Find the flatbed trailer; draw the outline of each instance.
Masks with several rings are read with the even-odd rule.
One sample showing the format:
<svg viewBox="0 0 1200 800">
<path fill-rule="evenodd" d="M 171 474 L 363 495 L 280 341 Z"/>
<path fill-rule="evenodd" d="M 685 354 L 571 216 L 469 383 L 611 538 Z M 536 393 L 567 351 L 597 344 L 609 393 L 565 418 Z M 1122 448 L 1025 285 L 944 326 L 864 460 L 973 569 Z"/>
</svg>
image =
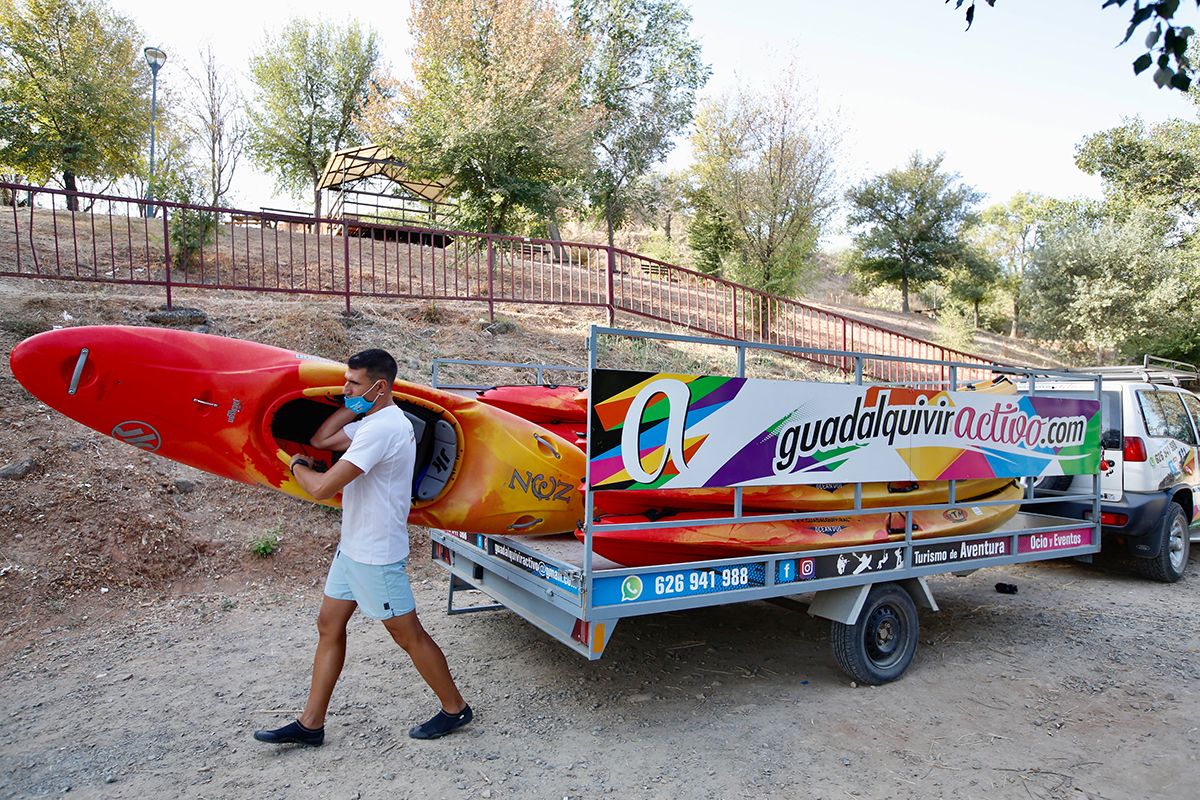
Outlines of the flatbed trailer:
<svg viewBox="0 0 1200 800">
<path fill-rule="evenodd" d="M 861 683 L 876 685 L 900 678 L 911 662 L 919 641 L 918 607 L 936 611 L 938 607 L 926 579 L 932 575 L 1057 558 L 1090 558 L 1101 546 L 1097 512 L 1091 521 L 1037 514 L 1039 504 L 1061 500 L 1062 496 L 1036 497 L 1033 477 L 1026 477 L 1020 512 L 1000 527 L 990 532 L 932 538 L 914 537 L 913 513 L 929 509 L 968 514 L 982 506 L 1011 504 L 1007 501 L 956 501 L 956 482 L 951 481 L 946 503 L 863 508 L 861 483 L 856 485 L 854 509 L 835 512 L 844 515 L 893 513 L 904 518 L 904 540 L 644 567 L 623 567 L 592 552 L 593 496 L 588 492 L 583 542 L 571 534 L 543 536 L 494 536 L 438 530 L 431 531 L 432 557 L 450 573 L 447 612 L 453 614 L 508 608 L 587 659 L 600 659 L 622 618 L 810 593 L 809 614 L 831 620 L 834 657 L 845 672 Z M 589 341 L 590 371 L 597 369 L 597 339 L 615 336 L 721 345 L 737 349 L 739 377 L 744 377 L 747 350 L 771 350 L 853 366 L 851 383 L 864 384 L 864 363 L 877 358 L 921 366 L 921 379 L 906 384 L 957 386 L 959 373 L 979 365 L 708 339 L 594 327 Z M 1061 377 L 1055 371 L 1003 367 L 1004 375 L 1019 375 L 1036 395 L 1038 382 Z M 754 519 L 809 519 L 830 516 L 827 510 L 758 516 Z M 745 522 L 738 488 L 732 515 L 713 519 L 714 524 Z M 1094 475 L 1090 493 L 1071 496 L 1100 506 L 1099 474 Z M 466 600 L 480 591 L 491 600 L 481 603 Z M 654 528 L 656 522 L 631 528 Z M 1098 401 L 1101 379 L 1095 378 Z M 931 381 L 930 372 L 945 376 Z"/>
</svg>

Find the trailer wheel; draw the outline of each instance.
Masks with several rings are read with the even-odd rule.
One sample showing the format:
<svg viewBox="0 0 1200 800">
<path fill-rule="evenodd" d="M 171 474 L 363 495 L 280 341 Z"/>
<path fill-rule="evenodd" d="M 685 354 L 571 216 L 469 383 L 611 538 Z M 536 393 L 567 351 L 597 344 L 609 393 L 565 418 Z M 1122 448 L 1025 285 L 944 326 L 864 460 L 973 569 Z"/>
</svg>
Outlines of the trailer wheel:
<svg viewBox="0 0 1200 800">
<path fill-rule="evenodd" d="M 917 646 L 919 631 L 919 621 L 915 604 L 906 590 L 894 583 L 881 583 L 871 589 L 857 622 L 851 625 L 839 622 L 832 622 L 832 641 L 835 658 L 842 669 L 855 680 L 868 685 L 878 685 L 898 679 L 905 671 L 911 662 Z"/>
<path fill-rule="evenodd" d="M 1161 539 L 1158 554 L 1153 558 L 1134 558 L 1135 569 L 1141 576 L 1157 581 L 1171 583 L 1179 581 L 1185 573 L 1188 561 L 1190 542 L 1187 519 L 1182 507 L 1178 503 L 1170 502 L 1166 508 L 1158 533 Z"/>
</svg>

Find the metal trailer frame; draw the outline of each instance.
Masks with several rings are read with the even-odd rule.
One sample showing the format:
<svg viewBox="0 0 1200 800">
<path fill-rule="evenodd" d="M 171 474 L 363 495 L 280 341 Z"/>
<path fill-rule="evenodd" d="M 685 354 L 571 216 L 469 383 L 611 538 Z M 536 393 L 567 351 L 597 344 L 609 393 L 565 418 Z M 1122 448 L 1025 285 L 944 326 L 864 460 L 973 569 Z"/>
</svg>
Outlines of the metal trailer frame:
<svg viewBox="0 0 1200 800">
<path fill-rule="evenodd" d="M 599 660 L 622 618 L 753 600 L 769 600 L 813 592 L 809 614 L 833 621 L 835 654 L 844 670 L 868 683 L 880 683 L 900 677 L 913 654 L 884 676 L 847 662 L 845 649 L 881 632 L 868 626 L 897 625 L 896 614 L 876 611 L 873 590 L 898 586 L 912 602 L 891 593 L 911 609 L 911 651 L 915 652 L 918 636 L 915 606 L 939 610 L 925 578 L 947 572 L 965 574 L 984 567 L 1070 557 L 1087 560 L 1100 550 L 1100 476 L 1095 474 L 1090 494 L 1034 493 L 1034 478 L 1026 478 L 1022 510 L 1001 528 L 984 533 L 913 540 L 913 511 L 1009 504 L 1013 501 L 956 502 L 956 482 L 951 481 L 946 503 L 862 508 L 862 483 L 856 484 L 854 508 L 848 510 L 755 515 L 754 520 L 800 520 L 859 512 L 904 514 L 905 540 L 647 567 L 623 567 L 592 553 L 593 494 L 587 492 L 583 544 L 572 535 L 514 537 L 431 530 L 433 559 L 449 571 L 448 614 L 508 608 L 587 659 Z M 594 326 L 589 337 L 589 371 L 597 368 L 598 338 L 608 336 L 726 346 L 737 349 L 738 377 L 744 377 L 747 350 L 852 359 L 854 384 L 863 385 L 864 361 L 915 361 L 901 357 L 766 344 Z M 1099 401 L 1102 378 L 1052 370 L 1004 366 L 996 373 L 1023 378 L 1036 394 L 1038 380 L 1092 380 Z M 1091 521 L 1045 515 L 1024 510 L 1065 498 L 1092 502 Z M 948 380 L 889 385 L 956 385 L 959 367 L 977 369 L 977 365 L 916 359 L 922 364 L 947 367 Z M 711 525 L 743 521 L 740 488 L 735 490 L 733 515 L 711 520 Z M 456 603 L 468 589 L 482 592 L 494 602 L 473 605 Z M 450 363 L 538 368 L 534 365 L 455 360 Z M 621 526 L 631 530 L 670 526 L 670 521 Z"/>
</svg>

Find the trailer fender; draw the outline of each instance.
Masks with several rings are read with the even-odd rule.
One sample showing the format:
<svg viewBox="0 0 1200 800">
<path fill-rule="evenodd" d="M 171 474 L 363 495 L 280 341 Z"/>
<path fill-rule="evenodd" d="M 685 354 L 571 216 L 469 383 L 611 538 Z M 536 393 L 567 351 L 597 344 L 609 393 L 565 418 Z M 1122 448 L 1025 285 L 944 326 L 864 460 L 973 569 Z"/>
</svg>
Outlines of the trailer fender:
<svg viewBox="0 0 1200 800">
<path fill-rule="evenodd" d="M 849 625 L 856 624 L 872 584 L 862 585 L 825 590 L 816 592 L 808 610 L 810 615 Z M 918 607 L 938 612 L 939 608 L 924 577 L 916 577 L 895 582 L 908 593 Z"/>
</svg>

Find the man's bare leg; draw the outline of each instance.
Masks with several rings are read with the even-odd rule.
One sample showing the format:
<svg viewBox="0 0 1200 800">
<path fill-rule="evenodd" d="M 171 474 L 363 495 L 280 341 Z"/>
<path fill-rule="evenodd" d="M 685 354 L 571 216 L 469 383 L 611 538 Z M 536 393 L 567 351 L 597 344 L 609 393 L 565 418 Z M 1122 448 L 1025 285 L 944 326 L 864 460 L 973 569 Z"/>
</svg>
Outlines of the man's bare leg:
<svg viewBox="0 0 1200 800">
<path fill-rule="evenodd" d="M 420 675 L 435 693 L 441 703 L 443 710 L 450 714 L 457 714 L 463 711 L 467 706 L 453 679 L 443 652 L 422 626 L 415 610 L 406 614 L 385 619 L 383 623 L 397 644 L 408 653 Z"/>
<path fill-rule="evenodd" d="M 298 718 L 299 723 L 310 730 L 323 727 L 331 697 L 343 667 L 346 653 L 347 625 L 357 606 L 356 601 L 335 599 L 324 595 L 317 620 L 318 642 L 313 661 L 310 690 L 304 711 Z"/>
</svg>

